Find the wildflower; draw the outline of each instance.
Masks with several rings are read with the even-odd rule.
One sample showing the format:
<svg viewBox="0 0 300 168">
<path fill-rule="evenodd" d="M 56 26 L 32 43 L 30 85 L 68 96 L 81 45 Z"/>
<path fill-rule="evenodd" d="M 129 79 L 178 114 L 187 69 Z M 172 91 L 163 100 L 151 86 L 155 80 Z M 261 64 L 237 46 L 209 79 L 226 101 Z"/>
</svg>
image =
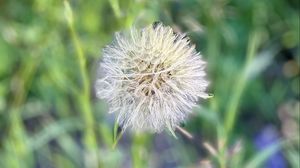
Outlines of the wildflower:
<svg viewBox="0 0 300 168">
<path fill-rule="evenodd" d="M 196 104 L 199 98 L 208 98 L 209 96 L 205 91 L 208 85 L 208 81 L 204 78 L 206 74 L 204 70 L 206 64 L 201 58 L 200 54 L 195 50 L 195 46 L 190 44 L 189 39 L 183 34 L 177 34 L 173 32 L 172 28 L 158 24 L 148 26 L 142 29 L 137 29 L 133 28 L 127 33 L 116 33 L 114 42 L 103 49 L 103 58 L 100 64 L 99 77 L 96 81 L 96 96 L 106 100 L 109 105 L 109 113 L 118 112 L 117 121 L 123 129 L 130 127 L 137 131 L 144 131 L 159 132 L 166 128 L 173 129 L 187 118 L 188 115 Z"/>
</svg>

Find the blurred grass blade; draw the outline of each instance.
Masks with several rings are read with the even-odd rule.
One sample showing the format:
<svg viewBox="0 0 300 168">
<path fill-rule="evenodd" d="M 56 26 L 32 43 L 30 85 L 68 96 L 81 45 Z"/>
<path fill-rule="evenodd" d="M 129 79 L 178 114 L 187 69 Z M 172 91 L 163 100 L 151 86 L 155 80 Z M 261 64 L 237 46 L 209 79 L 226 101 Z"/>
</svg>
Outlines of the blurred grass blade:
<svg viewBox="0 0 300 168">
<path fill-rule="evenodd" d="M 229 103 L 227 107 L 225 119 L 225 129 L 228 135 L 231 131 L 234 126 L 238 112 L 239 102 L 240 104 L 240 99 L 245 88 L 247 83 L 246 84 L 247 76 L 247 69 L 248 67 L 251 63 L 256 53 L 260 40 L 260 35 L 258 31 L 255 31 L 250 34 L 248 46 L 246 62 L 243 70 L 239 76 L 235 87 Z"/>
<path fill-rule="evenodd" d="M 121 10 L 119 5 L 119 1 L 117 0 L 109 0 L 111 6 L 116 17 L 119 18 L 121 17 Z"/>
<path fill-rule="evenodd" d="M 66 0 L 64 0 L 65 11 L 65 15 L 66 19 L 70 25 L 73 24 L 73 15 L 71 7 L 68 1 Z"/>
<path fill-rule="evenodd" d="M 254 168 L 261 167 L 261 166 L 269 157 L 275 153 L 281 148 L 282 144 L 283 143 L 277 142 L 279 143 L 275 143 L 269 146 L 264 150 L 260 152 L 256 155 L 247 163 L 246 163 L 244 167 L 247 168 Z"/>
<path fill-rule="evenodd" d="M 67 119 L 56 122 L 54 122 L 48 125 L 44 126 L 44 129 L 30 138 L 29 143 L 30 141 L 30 148 L 33 150 L 37 150 L 42 147 L 48 143 L 52 140 L 56 139 L 61 136 L 67 134 L 68 132 L 82 129 L 84 126 L 78 119 L 74 118 L 72 119 Z"/>
<path fill-rule="evenodd" d="M 113 137 L 113 142 L 115 142 L 117 137 L 118 132 L 118 128 L 119 126 L 117 121 L 116 120 L 114 124 Z"/>
<path fill-rule="evenodd" d="M 112 148 L 115 149 L 116 146 L 123 135 L 125 131 L 125 129 L 121 129 L 123 130 L 119 131 L 119 125 L 117 121 L 117 119 L 114 124 L 113 137 L 113 144 Z"/>
<path fill-rule="evenodd" d="M 119 134 L 117 132 L 118 136 L 117 134 L 116 137 L 113 143 L 112 150 L 113 148 L 114 150 L 117 145 L 119 141 L 123 135 L 125 131 L 126 130 L 122 130 Z"/>
<path fill-rule="evenodd" d="M 299 149 L 297 152 L 297 149 L 291 149 L 287 151 L 287 158 L 292 166 L 294 168 L 299 168 L 300 166 L 300 164 L 299 160 L 300 156 Z"/>
<path fill-rule="evenodd" d="M 278 51 L 278 46 L 274 46 L 271 48 L 267 48 L 261 52 L 256 55 L 258 56 L 254 58 L 251 62 L 247 68 L 245 73 L 246 77 L 247 80 L 251 79 L 255 77 L 261 73 L 264 70 L 271 64 L 272 60 Z"/>
</svg>

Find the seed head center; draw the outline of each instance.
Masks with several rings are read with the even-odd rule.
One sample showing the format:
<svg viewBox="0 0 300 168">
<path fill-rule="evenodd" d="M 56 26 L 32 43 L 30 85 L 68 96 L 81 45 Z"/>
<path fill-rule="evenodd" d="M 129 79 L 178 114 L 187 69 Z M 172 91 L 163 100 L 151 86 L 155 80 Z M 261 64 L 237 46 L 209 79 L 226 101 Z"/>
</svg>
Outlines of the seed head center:
<svg viewBox="0 0 300 168">
<path fill-rule="evenodd" d="M 162 71 L 165 70 L 164 64 L 162 63 L 155 65 L 150 63 L 146 66 L 148 67 L 140 73 L 143 75 L 137 77 L 135 80 L 137 81 L 140 87 L 142 87 L 141 92 L 146 96 L 150 96 L 155 95 L 157 90 L 159 90 L 166 81 L 169 77 L 170 79 L 171 71 L 165 72 Z"/>
</svg>

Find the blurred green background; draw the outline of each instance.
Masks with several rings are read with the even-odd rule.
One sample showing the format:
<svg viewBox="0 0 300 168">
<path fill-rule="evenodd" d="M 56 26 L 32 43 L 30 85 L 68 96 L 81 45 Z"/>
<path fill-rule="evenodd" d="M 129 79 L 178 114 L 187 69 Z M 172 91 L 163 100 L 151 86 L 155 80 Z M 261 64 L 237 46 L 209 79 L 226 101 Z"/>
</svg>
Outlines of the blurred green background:
<svg viewBox="0 0 300 168">
<path fill-rule="evenodd" d="M 177 167 L 254 168 L 258 167 L 277 168 L 299 168 L 299 116 L 300 100 L 299 81 L 300 77 L 299 26 L 299 0 L 249 0 L 136 0 L 72 0 L 68 1 L 56 0 L 0 0 L 0 168 L 58 168 L 81 167 L 91 168 L 102 167 L 108 168 L 119 167 L 151 167 L 166 168 Z M 195 108 L 192 117 L 182 125 L 183 130 L 176 130 L 177 140 L 167 131 L 157 134 L 135 134 L 128 131 L 122 136 L 116 148 L 112 150 L 114 131 L 114 114 L 107 114 L 107 105 L 102 101 L 95 98 L 94 87 L 98 64 L 101 58 L 101 49 L 112 40 L 114 32 L 127 29 L 132 26 L 143 27 L 153 23 L 159 21 L 174 28 L 175 31 L 187 33 L 207 62 L 208 79 L 212 82 L 208 92 L 214 94 L 213 98 L 206 100 L 200 100 L 201 108 Z M 189 132 L 193 137 L 187 136 L 184 131 Z"/>
</svg>

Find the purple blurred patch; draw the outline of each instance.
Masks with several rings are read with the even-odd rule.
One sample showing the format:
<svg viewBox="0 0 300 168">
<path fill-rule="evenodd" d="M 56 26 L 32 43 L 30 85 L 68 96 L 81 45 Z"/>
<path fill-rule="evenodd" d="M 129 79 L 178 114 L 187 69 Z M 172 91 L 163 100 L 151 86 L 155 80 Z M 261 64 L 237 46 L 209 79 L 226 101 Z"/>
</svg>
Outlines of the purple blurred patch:
<svg viewBox="0 0 300 168">
<path fill-rule="evenodd" d="M 275 127 L 271 126 L 267 126 L 262 129 L 262 130 L 255 138 L 254 142 L 258 152 L 264 150 L 273 144 L 278 143 L 280 139 L 279 140 L 280 137 L 278 132 Z M 265 168 L 287 168 L 287 164 L 285 159 L 281 151 L 279 149 L 278 151 L 271 155 L 266 161 L 264 165 Z"/>
</svg>

